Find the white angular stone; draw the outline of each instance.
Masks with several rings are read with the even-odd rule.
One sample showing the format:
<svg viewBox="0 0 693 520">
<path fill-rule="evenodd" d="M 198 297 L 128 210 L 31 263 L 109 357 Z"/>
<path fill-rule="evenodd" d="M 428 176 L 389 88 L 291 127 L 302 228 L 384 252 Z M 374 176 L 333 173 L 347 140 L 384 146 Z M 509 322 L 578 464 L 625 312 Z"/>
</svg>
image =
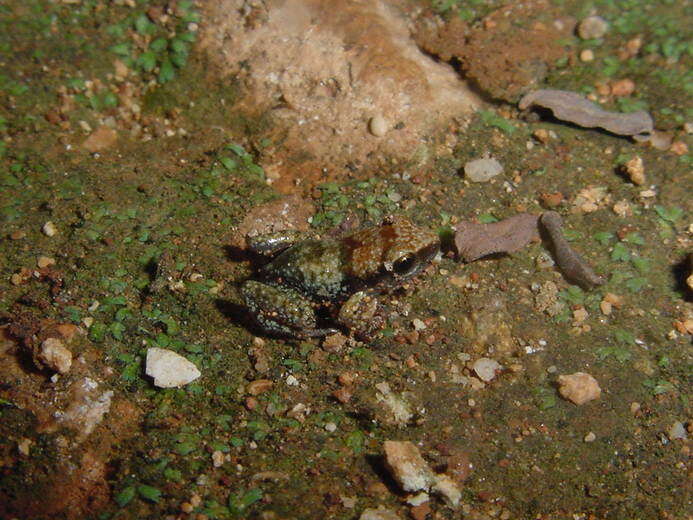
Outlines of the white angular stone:
<svg viewBox="0 0 693 520">
<path fill-rule="evenodd" d="M 188 384 L 202 375 L 195 365 L 184 357 L 171 350 L 153 347 L 147 350 L 146 365 L 146 374 L 154 379 L 154 386 L 165 388 L 178 387 Z"/>
<path fill-rule="evenodd" d="M 480 358 L 474 362 L 473 366 L 473 370 L 482 381 L 488 382 L 494 379 L 496 375 L 497 371 L 501 370 L 502 366 L 494 360 L 489 358 Z"/>
<path fill-rule="evenodd" d="M 384 442 L 385 459 L 386 465 L 394 478 L 403 489 L 408 492 L 427 491 L 435 481 L 435 475 L 421 455 L 417 447 L 409 441 L 388 441 Z"/>
<path fill-rule="evenodd" d="M 472 182 L 486 182 L 503 171 L 503 167 L 501 163 L 494 158 L 480 158 L 467 162 L 464 167 L 465 174 L 466 178 Z"/>
</svg>

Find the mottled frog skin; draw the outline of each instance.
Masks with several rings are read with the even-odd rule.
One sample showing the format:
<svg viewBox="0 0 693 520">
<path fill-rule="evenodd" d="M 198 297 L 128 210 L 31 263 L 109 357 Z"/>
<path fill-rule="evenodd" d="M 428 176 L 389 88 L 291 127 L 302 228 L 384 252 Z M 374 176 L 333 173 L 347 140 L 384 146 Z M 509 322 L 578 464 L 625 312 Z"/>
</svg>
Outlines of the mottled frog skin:
<svg viewBox="0 0 693 520">
<path fill-rule="evenodd" d="M 338 325 L 362 336 L 368 336 L 383 323 L 376 315 L 377 305 L 374 295 L 399 286 L 425 268 L 439 251 L 440 244 L 437 235 L 427 230 L 419 228 L 404 218 L 389 219 L 379 226 L 363 229 L 338 239 L 325 238 L 300 240 L 295 232 L 262 235 L 249 239 L 250 250 L 273 256 L 271 261 L 259 269 L 256 278 L 243 283 L 241 293 L 247 307 L 261 327 L 268 333 L 302 338 L 326 335 L 338 331 L 333 325 Z"/>
</svg>

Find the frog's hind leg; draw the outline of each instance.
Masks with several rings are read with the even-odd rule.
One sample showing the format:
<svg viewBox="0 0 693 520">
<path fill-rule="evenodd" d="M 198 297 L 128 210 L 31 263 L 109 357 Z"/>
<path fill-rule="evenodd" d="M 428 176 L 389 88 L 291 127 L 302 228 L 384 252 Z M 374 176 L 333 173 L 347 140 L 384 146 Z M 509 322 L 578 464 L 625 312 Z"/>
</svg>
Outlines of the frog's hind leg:
<svg viewBox="0 0 693 520">
<path fill-rule="evenodd" d="M 252 280 L 243 283 L 241 293 L 247 307 L 258 323 L 265 331 L 272 334 L 299 337 L 310 337 L 323 336 L 335 332 L 334 329 L 317 328 L 317 318 L 311 301 L 292 289 L 279 286 L 275 286 Z"/>
</svg>

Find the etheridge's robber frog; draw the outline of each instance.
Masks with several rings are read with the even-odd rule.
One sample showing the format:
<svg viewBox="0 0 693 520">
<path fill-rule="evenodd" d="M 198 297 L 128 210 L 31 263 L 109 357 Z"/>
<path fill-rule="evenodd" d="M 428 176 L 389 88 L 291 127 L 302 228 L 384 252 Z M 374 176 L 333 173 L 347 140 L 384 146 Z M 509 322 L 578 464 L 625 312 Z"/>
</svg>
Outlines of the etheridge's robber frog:
<svg viewBox="0 0 693 520">
<path fill-rule="evenodd" d="M 440 243 L 436 234 L 417 227 L 403 217 L 387 220 L 380 225 L 363 229 L 338 239 L 299 239 L 296 232 L 290 231 L 257 236 L 248 239 L 250 250 L 274 257 L 271 261 L 259 269 L 256 279 L 245 281 L 240 290 L 247 307 L 262 328 L 269 333 L 299 337 L 323 336 L 338 331 L 332 325 L 339 324 L 359 336 L 367 337 L 382 326 L 382 320 L 377 314 L 378 303 L 373 294 L 395 288 L 424 269 L 439 251 Z"/>
</svg>

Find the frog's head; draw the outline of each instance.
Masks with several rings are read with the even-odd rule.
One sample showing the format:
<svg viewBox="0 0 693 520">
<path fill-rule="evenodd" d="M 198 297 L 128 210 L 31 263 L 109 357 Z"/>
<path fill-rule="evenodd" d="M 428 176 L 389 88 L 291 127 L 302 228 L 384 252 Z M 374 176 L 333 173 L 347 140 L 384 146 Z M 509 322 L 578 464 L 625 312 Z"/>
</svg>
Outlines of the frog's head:
<svg viewBox="0 0 693 520">
<path fill-rule="evenodd" d="M 354 275 L 362 279 L 370 278 L 389 285 L 396 285 L 415 275 L 427 266 L 439 251 L 440 243 L 438 236 L 433 232 L 416 226 L 406 219 L 401 217 L 386 219 L 380 226 L 359 231 L 347 238 L 352 250 L 351 261 L 351 270 Z"/>
<path fill-rule="evenodd" d="M 440 244 L 438 236 L 429 230 L 417 227 L 404 218 L 390 220 L 383 223 L 380 230 L 380 234 L 384 240 L 383 266 L 386 272 L 391 274 L 393 280 L 405 280 L 415 275 L 428 266 L 439 250 Z"/>
</svg>

